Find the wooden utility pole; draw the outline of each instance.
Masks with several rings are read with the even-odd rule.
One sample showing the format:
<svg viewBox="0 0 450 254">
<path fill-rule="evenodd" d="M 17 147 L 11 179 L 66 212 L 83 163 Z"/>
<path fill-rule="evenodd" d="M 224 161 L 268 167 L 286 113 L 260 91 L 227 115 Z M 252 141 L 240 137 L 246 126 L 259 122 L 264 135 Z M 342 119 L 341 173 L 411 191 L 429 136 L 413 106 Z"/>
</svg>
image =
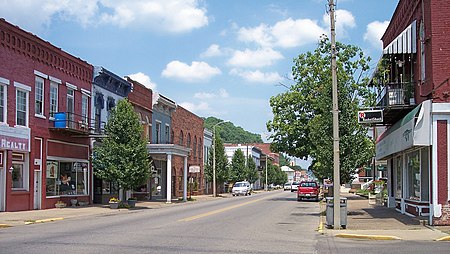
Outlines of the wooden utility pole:
<svg viewBox="0 0 450 254">
<path fill-rule="evenodd" d="M 332 102 L 333 106 L 332 110 L 333 118 L 333 146 L 334 158 L 333 191 L 334 218 L 333 225 L 334 229 L 340 229 L 341 225 L 340 216 L 340 170 L 339 147 L 339 121 L 338 96 L 337 75 L 336 52 L 336 44 L 335 39 L 336 35 L 335 30 L 335 7 L 334 0 L 329 0 L 329 7 L 331 35 L 331 61 L 332 83 Z"/>
</svg>

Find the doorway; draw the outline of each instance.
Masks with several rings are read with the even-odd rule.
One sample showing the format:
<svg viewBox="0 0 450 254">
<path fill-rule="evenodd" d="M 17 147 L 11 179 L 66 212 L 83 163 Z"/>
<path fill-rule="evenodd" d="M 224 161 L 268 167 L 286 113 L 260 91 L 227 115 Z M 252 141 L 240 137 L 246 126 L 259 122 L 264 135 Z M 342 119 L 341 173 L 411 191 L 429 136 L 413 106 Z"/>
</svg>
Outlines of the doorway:
<svg viewBox="0 0 450 254">
<path fill-rule="evenodd" d="M 35 171 L 34 176 L 34 209 L 37 210 L 41 209 L 41 199 L 42 195 L 41 190 L 41 172 L 43 171 Z"/>
<path fill-rule="evenodd" d="M 5 201 L 6 185 L 5 181 L 6 177 L 6 171 L 5 167 L 6 163 L 4 160 L 4 152 L 2 151 L 0 151 L 0 212 L 6 211 L 5 210 Z"/>
</svg>

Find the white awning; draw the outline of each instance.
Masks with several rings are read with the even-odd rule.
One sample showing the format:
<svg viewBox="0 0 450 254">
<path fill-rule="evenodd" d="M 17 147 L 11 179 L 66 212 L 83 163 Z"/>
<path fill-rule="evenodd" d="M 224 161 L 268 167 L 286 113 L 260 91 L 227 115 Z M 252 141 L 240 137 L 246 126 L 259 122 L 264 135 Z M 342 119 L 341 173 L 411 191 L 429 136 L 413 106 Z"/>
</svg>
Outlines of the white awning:
<svg viewBox="0 0 450 254">
<path fill-rule="evenodd" d="M 383 50 L 383 54 L 405 54 L 416 53 L 416 20 L 415 20 L 401 33 Z"/>
<path fill-rule="evenodd" d="M 431 146 L 431 134 L 430 130 L 431 126 L 431 100 L 427 100 L 415 108 L 402 119 L 382 134 L 377 141 L 376 148 L 376 160 L 384 159 L 394 154 L 405 150 L 414 146 Z"/>
</svg>

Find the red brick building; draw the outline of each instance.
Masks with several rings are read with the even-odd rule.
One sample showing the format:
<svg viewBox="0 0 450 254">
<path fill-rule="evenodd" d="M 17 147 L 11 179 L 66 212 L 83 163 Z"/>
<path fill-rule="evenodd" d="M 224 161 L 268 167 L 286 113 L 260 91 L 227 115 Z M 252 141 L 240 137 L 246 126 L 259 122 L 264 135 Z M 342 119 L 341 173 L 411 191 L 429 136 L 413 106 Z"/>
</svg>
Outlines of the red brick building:
<svg viewBox="0 0 450 254">
<path fill-rule="evenodd" d="M 204 173 L 203 162 L 203 143 L 204 123 L 203 119 L 194 114 L 182 107 L 178 105 L 172 116 L 172 143 L 191 149 L 187 159 L 188 167 L 188 174 L 189 178 L 193 178 L 193 194 L 203 194 L 204 185 L 203 184 Z M 175 196 L 183 196 L 183 169 L 184 161 L 183 157 L 175 156 L 172 164 L 173 178 L 173 192 Z"/>
<path fill-rule="evenodd" d="M 34 35 L 0 19 L 0 180 L 0 211 L 14 211 L 52 208 L 58 200 L 70 204 L 71 198 L 78 201 L 90 202 L 92 173 L 89 163 L 90 149 L 89 129 L 91 122 L 89 115 L 93 67 L 86 62 L 67 53 Z"/>
<path fill-rule="evenodd" d="M 128 95 L 128 99 L 133 106 L 135 111 L 139 116 L 143 128 L 143 132 L 142 134 L 145 139 L 147 143 L 151 143 L 152 123 L 152 97 L 153 93 L 152 90 L 146 87 L 140 83 L 126 76 L 127 81 L 133 85 L 132 91 Z M 156 184 L 152 175 L 147 183 L 141 186 L 133 191 L 133 195 L 139 199 L 143 199 L 142 200 L 151 198 L 152 196 L 156 194 Z"/>
<path fill-rule="evenodd" d="M 448 62 L 450 58 L 450 42 L 448 38 L 450 31 L 449 1 L 427 0 L 400 0 L 389 25 L 383 37 L 383 57 L 375 76 L 375 85 L 381 88 L 377 101 L 378 106 L 383 109 L 383 124 L 390 127 L 377 139 L 376 152 L 376 160 L 387 160 L 388 190 L 388 205 L 405 214 L 427 217 L 430 224 L 437 225 L 450 225 L 450 170 L 449 166 L 450 136 L 450 66 Z"/>
</svg>

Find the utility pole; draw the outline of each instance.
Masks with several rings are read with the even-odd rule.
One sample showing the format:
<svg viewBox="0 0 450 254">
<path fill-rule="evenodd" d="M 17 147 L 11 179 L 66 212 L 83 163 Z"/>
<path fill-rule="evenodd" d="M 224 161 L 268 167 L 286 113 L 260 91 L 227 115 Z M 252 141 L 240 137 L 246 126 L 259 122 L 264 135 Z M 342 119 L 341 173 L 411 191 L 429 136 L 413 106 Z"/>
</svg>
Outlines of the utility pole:
<svg viewBox="0 0 450 254">
<path fill-rule="evenodd" d="M 333 150 L 334 154 L 333 189 L 334 222 L 333 225 L 334 229 L 340 229 L 341 225 L 340 218 L 340 172 L 339 145 L 339 122 L 338 95 L 337 77 L 336 50 L 336 44 L 335 39 L 336 35 L 335 30 L 335 7 L 334 0 L 329 0 L 329 5 L 331 36 L 331 61 L 332 83 L 332 102 L 333 106 L 332 110 L 333 118 Z"/>
</svg>

